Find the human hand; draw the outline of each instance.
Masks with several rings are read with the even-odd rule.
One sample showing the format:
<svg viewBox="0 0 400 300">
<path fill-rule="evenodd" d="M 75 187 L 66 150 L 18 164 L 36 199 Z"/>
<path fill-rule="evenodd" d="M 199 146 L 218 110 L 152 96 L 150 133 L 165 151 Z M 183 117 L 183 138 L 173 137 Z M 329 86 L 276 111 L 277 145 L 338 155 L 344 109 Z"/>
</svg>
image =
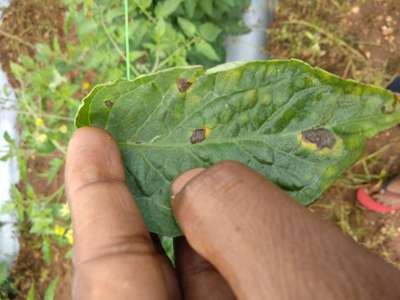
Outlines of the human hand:
<svg viewBox="0 0 400 300">
<path fill-rule="evenodd" d="M 77 131 L 69 144 L 66 167 L 66 182 L 68 199 L 72 214 L 74 234 L 73 264 L 74 268 L 73 291 L 73 298 L 86 300 L 95 299 L 181 299 L 182 294 L 188 299 L 230 299 L 234 297 L 231 290 L 222 277 L 210 264 L 193 251 L 184 239 L 180 238 L 176 244 L 177 273 L 173 268 L 157 243 L 154 244 L 137 207 L 125 183 L 124 171 L 118 147 L 109 135 L 103 130 L 92 128 L 84 128 Z"/>
<path fill-rule="evenodd" d="M 399 278 L 398 271 L 378 259 L 346 237 L 332 224 L 322 221 L 307 210 L 295 203 L 289 196 L 256 172 L 238 163 L 232 162 L 223 162 L 209 168 L 192 170 L 178 177 L 172 186 L 174 214 L 190 246 L 181 239 L 177 246 L 177 270 L 173 269 L 166 258 L 153 243 L 140 214 L 124 181 L 124 172 L 118 148 L 109 135 L 100 129 L 84 128 L 77 131 L 70 143 L 67 159 L 66 174 L 67 193 L 72 213 L 75 240 L 73 264 L 75 269 L 73 291 L 74 299 L 233 299 L 235 295 L 240 299 L 397 299 L 400 294 L 400 290 L 396 282 Z"/>
</svg>

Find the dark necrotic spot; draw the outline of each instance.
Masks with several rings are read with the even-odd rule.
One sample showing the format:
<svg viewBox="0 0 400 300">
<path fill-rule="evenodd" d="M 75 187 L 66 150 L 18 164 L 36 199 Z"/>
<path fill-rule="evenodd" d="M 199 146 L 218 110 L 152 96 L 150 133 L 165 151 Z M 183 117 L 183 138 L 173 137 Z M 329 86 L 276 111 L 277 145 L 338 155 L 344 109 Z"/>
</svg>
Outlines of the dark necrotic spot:
<svg viewBox="0 0 400 300">
<path fill-rule="evenodd" d="M 178 90 L 178 91 L 182 93 L 186 91 L 192 84 L 192 83 L 187 80 L 183 78 L 178 78 L 176 82 Z"/>
<path fill-rule="evenodd" d="M 193 144 L 199 143 L 205 140 L 205 129 L 195 129 L 194 131 L 193 129 L 192 135 L 190 139 L 190 143 Z"/>
<path fill-rule="evenodd" d="M 318 148 L 319 149 L 327 148 L 332 149 L 334 146 L 336 142 L 336 138 L 334 134 L 330 131 L 324 128 L 316 128 L 318 129 L 313 129 L 307 130 L 302 132 L 302 136 L 305 141 L 315 144 Z"/>
<path fill-rule="evenodd" d="M 112 102 L 114 101 L 108 100 L 107 100 L 104 102 L 107 108 L 111 109 L 114 103 Z"/>
</svg>

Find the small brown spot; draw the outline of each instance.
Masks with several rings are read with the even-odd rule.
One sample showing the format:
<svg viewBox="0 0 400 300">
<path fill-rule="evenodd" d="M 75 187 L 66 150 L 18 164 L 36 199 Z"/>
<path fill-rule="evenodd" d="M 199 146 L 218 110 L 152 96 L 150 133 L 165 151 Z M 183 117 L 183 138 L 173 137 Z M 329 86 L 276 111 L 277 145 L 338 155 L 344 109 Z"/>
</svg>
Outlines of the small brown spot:
<svg viewBox="0 0 400 300">
<path fill-rule="evenodd" d="M 114 104 L 113 101 L 109 100 L 107 100 L 104 102 L 107 108 L 111 109 Z"/>
<path fill-rule="evenodd" d="M 176 82 L 178 90 L 178 91 L 182 93 L 186 91 L 192 84 L 191 82 L 183 78 L 178 78 Z"/>
<path fill-rule="evenodd" d="M 308 142 L 315 144 L 318 148 L 319 149 L 327 148 L 332 149 L 336 143 L 336 138 L 334 134 L 330 131 L 328 129 L 322 128 L 316 128 L 318 129 L 313 129 L 307 130 L 302 132 L 302 137 Z"/>
<path fill-rule="evenodd" d="M 192 135 L 190 139 L 190 143 L 193 144 L 200 143 L 205 140 L 206 136 L 206 130 L 202 128 L 201 129 L 197 129 L 193 130 Z"/>
<path fill-rule="evenodd" d="M 386 110 L 386 107 L 384 106 L 382 106 L 381 111 L 385 114 L 391 114 L 395 112 L 396 112 L 398 104 L 399 104 L 400 100 L 400 95 L 398 94 L 394 94 L 393 97 L 392 105 L 391 110 Z"/>
<path fill-rule="evenodd" d="M 393 113 L 396 112 L 398 104 L 399 104 L 400 100 L 400 95 L 398 94 L 394 94 L 393 98 L 392 107 L 392 111 Z"/>
<path fill-rule="evenodd" d="M 138 59 L 140 60 L 138 60 L 140 64 L 145 64 L 147 62 L 148 58 L 147 53 L 145 53 Z"/>
</svg>

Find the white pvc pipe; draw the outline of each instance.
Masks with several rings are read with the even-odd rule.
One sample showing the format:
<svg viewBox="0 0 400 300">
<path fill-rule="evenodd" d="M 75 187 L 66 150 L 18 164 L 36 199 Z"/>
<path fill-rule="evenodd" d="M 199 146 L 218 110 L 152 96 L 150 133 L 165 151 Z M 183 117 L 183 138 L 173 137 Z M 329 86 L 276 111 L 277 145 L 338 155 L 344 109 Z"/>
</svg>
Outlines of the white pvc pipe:
<svg viewBox="0 0 400 300">
<path fill-rule="evenodd" d="M 13 139 L 17 140 L 18 137 L 16 127 L 16 113 L 15 108 L 16 98 L 14 92 L 7 79 L 5 72 L 0 67 L 0 158 L 8 151 L 8 144 L 3 138 L 6 131 Z M 16 219 L 15 213 L 6 214 L 4 213 L 0 213 L 0 263 L 6 263 L 9 267 L 15 259 L 19 252 L 18 233 L 15 227 Z M 10 190 L 13 184 L 19 181 L 17 158 L 12 159 L 4 162 L 0 160 L 0 208 L 7 202 L 11 200 Z M 9 0 L 0 0 L 0 23 L 1 21 L 1 9 L 9 5 Z"/>
<path fill-rule="evenodd" d="M 237 61 L 242 61 L 262 59 L 266 59 L 267 57 L 265 50 L 267 41 L 267 34 L 266 29 L 272 20 L 274 11 L 277 4 L 277 0 L 252 0 L 250 6 L 244 16 L 244 21 L 251 30 L 249 33 L 242 35 L 228 37 L 225 42 L 226 54 L 226 62 Z"/>
</svg>

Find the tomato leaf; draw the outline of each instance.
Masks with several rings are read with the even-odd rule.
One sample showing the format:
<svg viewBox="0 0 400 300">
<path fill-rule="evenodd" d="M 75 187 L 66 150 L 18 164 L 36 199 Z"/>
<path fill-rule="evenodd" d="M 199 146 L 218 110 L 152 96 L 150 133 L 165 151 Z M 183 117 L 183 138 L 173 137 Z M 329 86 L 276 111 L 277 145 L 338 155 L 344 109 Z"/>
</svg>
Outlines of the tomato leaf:
<svg viewBox="0 0 400 300">
<path fill-rule="evenodd" d="M 192 168 L 209 166 L 223 160 L 237 160 L 249 166 L 277 184 L 304 205 L 310 204 L 359 158 L 362 153 L 366 140 L 379 132 L 395 125 L 400 121 L 399 96 L 380 88 L 345 80 L 297 60 L 273 60 L 242 63 L 229 63 L 206 71 L 200 66 L 176 68 L 137 78 L 133 81 L 122 81 L 97 87 L 86 97 L 76 119 L 77 127 L 89 125 L 102 127 L 109 131 L 119 144 L 124 160 L 129 188 L 134 193 L 138 205 L 150 230 L 166 236 L 180 236 L 180 231 L 172 215 L 170 204 L 170 184 L 179 174 Z"/>
<path fill-rule="evenodd" d="M 164 35 L 166 31 L 166 23 L 164 19 L 162 18 L 160 18 L 157 23 L 155 27 L 154 38 L 156 41 L 160 41 L 160 40 Z"/>
<path fill-rule="evenodd" d="M 196 43 L 195 48 L 197 52 L 203 55 L 207 58 L 213 61 L 219 61 L 220 59 L 220 58 L 211 44 L 210 44 L 204 40 L 201 40 Z"/>
<path fill-rule="evenodd" d="M 152 2 L 152 0 L 135 0 L 136 4 L 140 6 L 143 9 L 145 9 L 151 6 Z"/>
<path fill-rule="evenodd" d="M 196 27 L 192 22 L 187 19 L 179 17 L 178 18 L 178 23 L 180 27 L 185 34 L 185 35 L 189 37 L 193 37 L 195 35 L 196 31 Z"/>
<path fill-rule="evenodd" d="M 51 281 L 45 292 L 44 299 L 45 300 L 54 300 L 55 298 L 56 291 L 59 281 L 59 277 L 57 277 Z"/>
<path fill-rule="evenodd" d="M 200 7 L 204 10 L 207 15 L 212 16 L 213 16 L 213 0 L 203 0 L 199 2 Z"/>
<path fill-rule="evenodd" d="M 212 23 L 208 22 L 203 24 L 202 24 L 199 29 L 202 36 L 202 37 L 208 41 L 212 42 L 216 40 L 219 35 L 220 35 L 222 31 L 219 27 Z"/>
<path fill-rule="evenodd" d="M 184 0 L 184 6 L 187 17 L 191 19 L 192 18 L 193 18 L 197 4 L 197 0 Z"/>
<path fill-rule="evenodd" d="M 157 17 L 167 17 L 176 11 L 183 0 L 164 0 L 166 1 L 158 2 L 155 11 Z"/>
</svg>

